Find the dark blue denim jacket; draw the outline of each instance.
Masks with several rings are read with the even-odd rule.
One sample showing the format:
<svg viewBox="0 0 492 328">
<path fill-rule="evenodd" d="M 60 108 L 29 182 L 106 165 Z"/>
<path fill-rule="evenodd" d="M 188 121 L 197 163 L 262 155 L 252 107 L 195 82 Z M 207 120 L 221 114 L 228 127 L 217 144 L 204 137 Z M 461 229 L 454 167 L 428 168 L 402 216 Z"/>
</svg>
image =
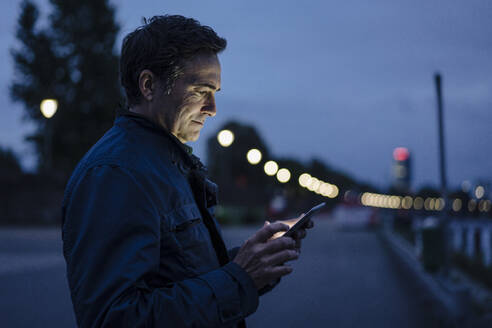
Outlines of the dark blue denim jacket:
<svg viewBox="0 0 492 328">
<path fill-rule="evenodd" d="M 67 275 L 77 322 L 80 327 L 231 327 L 256 310 L 258 303 L 258 292 L 251 277 L 233 261 L 221 266 L 187 178 L 187 155 L 180 147 L 184 146 L 172 135 L 140 116 L 127 113 L 117 118 L 114 125 L 89 151 L 78 164 L 66 187 L 63 203 L 63 250 L 67 265 Z"/>
</svg>

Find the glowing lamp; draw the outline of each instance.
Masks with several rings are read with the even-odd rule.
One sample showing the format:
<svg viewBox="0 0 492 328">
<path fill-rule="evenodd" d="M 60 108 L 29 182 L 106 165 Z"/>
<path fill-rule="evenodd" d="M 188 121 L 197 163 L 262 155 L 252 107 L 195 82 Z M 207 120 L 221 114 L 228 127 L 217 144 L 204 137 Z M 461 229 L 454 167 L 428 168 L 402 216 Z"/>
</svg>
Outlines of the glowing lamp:
<svg viewBox="0 0 492 328">
<path fill-rule="evenodd" d="M 453 200 L 452 207 L 453 211 L 457 212 L 461 210 L 462 206 L 462 202 L 461 199 L 457 198 Z"/>
<path fill-rule="evenodd" d="M 276 174 L 278 170 L 278 164 L 274 161 L 267 161 L 264 166 L 264 170 L 267 175 L 272 176 Z"/>
<path fill-rule="evenodd" d="M 223 130 L 218 133 L 217 137 L 219 144 L 223 147 L 227 147 L 231 145 L 233 143 L 234 139 L 234 134 L 229 130 Z"/>
<path fill-rule="evenodd" d="M 404 161 L 408 159 L 410 154 L 407 148 L 403 147 L 397 147 L 393 152 L 393 158 L 397 161 Z"/>
<path fill-rule="evenodd" d="M 250 164 L 254 165 L 258 164 L 261 160 L 262 156 L 261 152 L 257 149 L 250 149 L 247 154 L 247 159 Z"/>
<path fill-rule="evenodd" d="M 56 99 L 43 99 L 40 105 L 41 114 L 42 113 L 44 117 L 48 119 L 52 117 L 56 113 L 58 105 L 58 103 Z"/>
<path fill-rule="evenodd" d="M 485 191 L 484 187 L 479 185 L 479 186 L 476 187 L 475 191 L 475 195 L 477 199 L 480 199 L 485 195 Z"/>
<path fill-rule="evenodd" d="M 278 169 L 277 175 L 276 175 L 279 182 L 284 183 L 288 182 L 290 180 L 291 174 L 289 170 L 284 168 L 283 168 L 279 170 Z"/>
<path fill-rule="evenodd" d="M 300 186 L 305 187 L 307 187 L 310 183 L 311 177 L 308 173 L 304 173 L 300 175 L 298 181 Z"/>
</svg>

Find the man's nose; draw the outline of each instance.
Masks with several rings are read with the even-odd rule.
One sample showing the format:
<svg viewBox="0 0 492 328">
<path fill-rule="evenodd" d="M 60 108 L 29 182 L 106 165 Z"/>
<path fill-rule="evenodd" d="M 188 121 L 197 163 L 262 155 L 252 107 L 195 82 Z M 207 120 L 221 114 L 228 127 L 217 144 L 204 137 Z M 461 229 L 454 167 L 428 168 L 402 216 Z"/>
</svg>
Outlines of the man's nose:
<svg viewBox="0 0 492 328">
<path fill-rule="evenodd" d="M 216 115 L 216 108 L 215 99 L 214 95 L 211 95 L 208 99 L 206 104 L 203 106 L 201 110 L 202 112 L 207 114 L 212 117 Z"/>
</svg>

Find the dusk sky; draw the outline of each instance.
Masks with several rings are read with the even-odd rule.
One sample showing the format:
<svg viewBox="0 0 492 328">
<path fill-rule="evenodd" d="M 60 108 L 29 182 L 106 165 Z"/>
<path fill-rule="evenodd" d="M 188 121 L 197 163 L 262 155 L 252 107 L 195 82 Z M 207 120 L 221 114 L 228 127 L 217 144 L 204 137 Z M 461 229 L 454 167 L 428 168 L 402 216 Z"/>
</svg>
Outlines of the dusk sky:
<svg viewBox="0 0 492 328">
<path fill-rule="evenodd" d="M 235 119 L 255 126 L 275 156 L 296 158 L 304 162 L 316 157 L 360 180 L 386 188 L 390 182 L 390 168 L 393 148 L 401 146 L 409 147 L 413 158 L 413 188 L 425 185 L 438 185 L 438 139 L 435 89 L 433 75 L 438 70 L 443 76 L 445 132 L 449 181 L 452 187 L 458 187 L 463 180 L 492 181 L 492 0 L 458 0 L 364 1 L 360 0 L 330 1 L 146 1 L 114 0 L 121 28 L 117 46 L 119 52 L 122 37 L 141 24 L 141 18 L 159 14 L 180 14 L 198 19 L 203 24 L 210 26 L 228 40 L 228 47 L 220 56 L 222 67 L 222 90 L 217 96 L 217 117 L 208 120 L 199 141 L 192 145 L 199 156 L 204 157 L 206 139 L 228 120 Z M 22 108 L 10 100 L 8 88 L 13 76 L 13 62 L 8 50 L 15 45 L 15 28 L 21 1 L 2 1 L 0 5 L 0 60 L 3 64 L 0 69 L 0 145 L 13 148 L 27 168 L 32 166 L 33 157 L 22 137 L 32 128 L 21 120 Z M 50 9 L 46 1 L 36 1 L 44 15 Z"/>
</svg>

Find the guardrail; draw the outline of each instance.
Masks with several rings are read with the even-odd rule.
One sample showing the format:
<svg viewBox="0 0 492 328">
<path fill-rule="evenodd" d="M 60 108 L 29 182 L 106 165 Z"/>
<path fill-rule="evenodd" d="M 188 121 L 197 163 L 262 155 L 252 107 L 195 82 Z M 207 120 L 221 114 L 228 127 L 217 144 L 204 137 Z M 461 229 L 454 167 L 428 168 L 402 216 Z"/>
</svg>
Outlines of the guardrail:
<svg viewBox="0 0 492 328">
<path fill-rule="evenodd" d="M 449 232 L 451 235 L 451 246 L 453 251 L 462 253 L 471 259 L 480 258 L 484 266 L 488 267 L 492 267 L 492 221 L 488 219 L 463 219 L 457 220 L 453 219 L 449 224 Z"/>
</svg>

